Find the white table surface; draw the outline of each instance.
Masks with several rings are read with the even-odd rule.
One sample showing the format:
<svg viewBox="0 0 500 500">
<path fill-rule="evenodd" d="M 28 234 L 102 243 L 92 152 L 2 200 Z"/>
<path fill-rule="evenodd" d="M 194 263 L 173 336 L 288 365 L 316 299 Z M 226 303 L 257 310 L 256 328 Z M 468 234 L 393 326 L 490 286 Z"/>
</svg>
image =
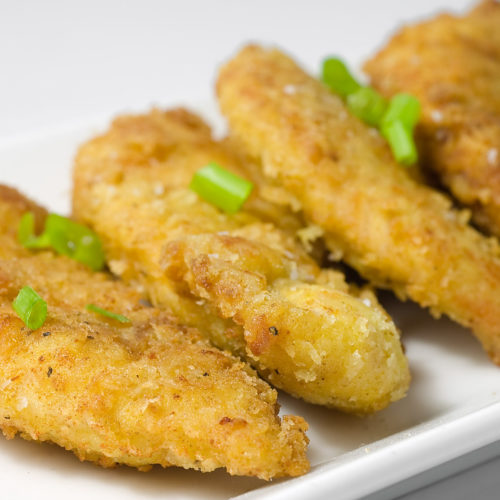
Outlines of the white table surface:
<svg viewBox="0 0 500 500">
<path fill-rule="evenodd" d="M 302 1 L 254 0 L 186 0 L 170 1 L 88 0 L 82 1 L 58 0 L 0 0 L 0 141 L 77 122 L 84 122 L 97 116 L 110 115 L 127 110 L 141 110 L 153 105 L 168 105 L 209 98 L 213 93 L 212 86 L 217 66 L 248 40 L 281 45 L 311 70 L 316 70 L 323 56 L 333 53 L 340 54 L 352 64 L 358 64 L 373 51 L 399 22 L 416 19 L 445 7 L 460 11 L 472 3 L 467 0 L 424 0 L 414 1 L 392 0 L 306 0 Z M 500 458 L 401 497 L 407 500 L 423 500 L 439 498 L 443 500 L 496 499 L 500 498 Z"/>
</svg>

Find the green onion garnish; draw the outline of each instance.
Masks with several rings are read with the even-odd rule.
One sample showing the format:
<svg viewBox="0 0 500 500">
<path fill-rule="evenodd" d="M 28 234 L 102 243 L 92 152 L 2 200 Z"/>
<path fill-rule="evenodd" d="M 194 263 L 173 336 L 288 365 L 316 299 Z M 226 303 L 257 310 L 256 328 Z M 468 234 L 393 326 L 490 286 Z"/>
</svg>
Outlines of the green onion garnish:
<svg viewBox="0 0 500 500">
<path fill-rule="evenodd" d="M 350 73 L 347 67 L 343 61 L 337 58 L 329 58 L 324 60 L 322 68 L 322 81 L 334 91 L 344 98 L 361 88 L 361 86 Z"/>
<path fill-rule="evenodd" d="M 194 175 L 189 187 L 203 199 L 228 213 L 236 213 L 241 207 L 250 194 L 253 188 L 252 183 L 226 170 L 215 163 L 210 164 L 198 170 Z"/>
<path fill-rule="evenodd" d="M 122 323 L 129 323 L 132 321 L 126 317 L 120 314 L 118 314 L 108 311 L 93 304 L 87 304 L 86 309 L 90 311 L 118 321 Z"/>
<path fill-rule="evenodd" d="M 50 241 L 47 234 L 43 234 L 38 237 L 36 237 L 34 233 L 35 225 L 35 218 L 33 212 L 26 212 L 22 217 L 18 229 L 18 238 L 20 243 L 27 248 L 46 248 L 50 246 Z"/>
<path fill-rule="evenodd" d="M 382 120 L 385 124 L 396 121 L 400 121 L 412 133 L 415 126 L 418 121 L 420 113 L 420 103 L 418 99 L 412 95 L 404 93 L 393 95 L 388 105 L 387 110 Z"/>
<path fill-rule="evenodd" d="M 12 305 L 14 310 L 19 316 L 27 327 L 32 330 L 35 330 L 41 327 L 45 321 L 47 313 L 47 303 L 31 288 L 25 285 L 19 292 Z"/>
<path fill-rule="evenodd" d="M 412 165 L 417 162 L 418 156 L 413 136 L 412 131 L 408 129 L 402 121 L 394 121 L 382 125 L 381 132 L 388 142 L 395 158 L 398 162 L 406 166 Z"/>
<path fill-rule="evenodd" d="M 24 214 L 20 222 L 18 230 L 18 238 L 21 244 L 28 248 L 52 248 L 57 252 L 87 265 L 92 269 L 96 271 L 102 269 L 104 265 L 104 255 L 100 241 L 96 234 L 88 228 L 69 219 L 56 214 L 49 214 L 46 220 L 44 232 L 39 236 L 35 236 L 34 231 L 34 217 L 33 213 L 29 212 Z"/>
<path fill-rule="evenodd" d="M 410 94 L 401 93 L 395 95 L 390 101 L 386 112 L 382 118 L 381 129 L 382 134 L 389 143 L 394 156 L 399 163 L 408 166 L 412 165 L 418 161 L 418 154 L 414 140 L 413 134 L 415 125 L 418 121 L 420 113 L 420 104 L 419 100 Z"/>
<path fill-rule="evenodd" d="M 348 107 L 351 112 L 366 123 L 372 126 L 377 126 L 379 125 L 386 110 L 387 106 L 386 100 L 376 91 L 372 88 L 368 87 L 363 87 L 348 95 L 346 101 Z"/>
<path fill-rule="evenodd" d="M 417 163 L 418 155 L 413 136 L 414 128 L 419 119 L 420 111 L 420 101 L 412 95 L 404 93 L 397 94 L 388 102 L 376 91 L 370 87 L 363 87 L 353 78 L 345 64 L 338 58 L 330 58 L 323 61 L 322 74 L 322 81 L 346 101 L 347 106 L 351 113 L 359 118 L 369 125 L 378 127 L 388 142 L 395 158 L 400 163 L 407 166 Z"/>
</svg>

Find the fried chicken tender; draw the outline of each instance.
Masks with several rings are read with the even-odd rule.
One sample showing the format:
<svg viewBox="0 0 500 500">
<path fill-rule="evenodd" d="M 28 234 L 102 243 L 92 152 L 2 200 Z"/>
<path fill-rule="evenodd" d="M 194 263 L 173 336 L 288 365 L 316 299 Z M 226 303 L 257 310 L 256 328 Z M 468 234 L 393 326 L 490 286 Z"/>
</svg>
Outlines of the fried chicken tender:
<svg viewBox="0 0 500 500">
<path fill-rule="evenodd" d="M 205 332 L 213 343 L 246 359 L 271 383 L 307 401 L 357 413 L 373 412 L 404 396 L 409 382 L 409 373 L 396 328 L 369 290 L 350 293 L 341 273 L 321 270 L 296 241 L 295 230 L 303 225 L 288 209 L 264 200 L 260 191 L 274 187 L 260 185 L 253 167 L 242 165 L 226 144 L 213 142 L 209 127 L 196 116 L 184 110 L 154 111 L 146 115 L 119 117 L 107 133 L 86 143 L 77 154 L 74 173 L 74 215 L 94 228 L 101 237 L 112 271 L 126 280 L 144 286 L 154 304 L 170 304 L 182 321 Z M 195 171 L 213 161 L 241 176 L 252 178 L 257 185 L 244 210 L 229 216 L 202 200 L 188 187 Z M 272 222 L 283 222 L 283 230 Z"/>
<path fill-rule="evenodd" d="M 416 132 L 423 164 L 437 173 L 441 181 L 461 203 L 471 209 L 476 223 L 491 234 L 500 236 L 500 3 L 492 0 L 483 2 L 465 17 L 442 15 L 429 21 L 403 28 L 365 67 L 375 87 L 388 97 L 400 91 L 410 92 L 419 98 L 422 105 L 422 117 Z"/>
<path fill-rule="evenodd" d="M 35 212 L 40 226 L 45 212 L 11 189 L 0 185 L 0 428 L 9 439 L 19 434 L 26 439 L 53 442 L 73 452 L 82 460 L 89 460 L 106 467 L 121 463 L 147 470 L 152 464 L 173 465 L 205 471 L 223 467 L 231 474 L 258 476 L 263 479 L 289 475 L 294 476 L 307 472 L 309 466 L 305 453 L 308 440 L 304 433 L 308 426 L 302 418 L 292 416 L 278 417 L 277 394 L 248 367 L 227 353 L 214 348 L 194 329 L 178 325 L 168 312 L 140 305 L 140 294 L 101 273 L 94 273 L 75 261 L 47 252 L 31 253 L 16 242 L 16 231 L 21 215 L 28 210 Z M 48 316 L 42 328 L 30 332 L 13 310 L 11 304 L 21 287 L 32 286 L 48 304 Z M 125 325 L 87 311 L 84 306 L 91 302 L 109 310 L 125 314 L 132 322 Z"/>
<path fill-rule="evenodd" d="M 404 168 L 395 162 L 386 143 L 379 134 L 348 113 L 341 99 L 301 69 L 289 58 L 279 51 L 250 46 L 245 48 L 221 70 L 217 86 L 222 111 L 227 117 L 234 136 L 243 146 L 250 157 L 261 161 L 265 174 L 280 181 L 300 203 L 308 220 L 324 229 L 327 245 L 337 253 L 342 252 L 344 260 L 379 287 L 391 288 L 402 298 L 409 297 L 438 315 L 442 313 L 472 329 L 494 361 L 500 364 L 500 250 L 496 240 L 484 237 L 469 226 L 461 213 L 453 210 L 449 199 L 432 189 L 415 182 Z"/>
</svg>

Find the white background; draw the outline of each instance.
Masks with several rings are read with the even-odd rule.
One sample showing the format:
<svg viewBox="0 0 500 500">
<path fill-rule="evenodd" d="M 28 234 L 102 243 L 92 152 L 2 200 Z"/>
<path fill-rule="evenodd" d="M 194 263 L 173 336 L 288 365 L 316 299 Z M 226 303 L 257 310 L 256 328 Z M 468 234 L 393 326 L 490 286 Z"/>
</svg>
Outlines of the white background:
<svg viewBox="0 0 500 500">
<path fill-rule="evenodd" d="M 210 98 L 217 66 L 248 40 L 281 45 L 314 72 L 325 55 L 340 54 L 352 64 L 358 64 L 379 46 L 398 23 L 419 18 L 445 6 L 460 11 L 471 2 L 464 0 L 430 0 L 408 1 L 401 0 L 295 1 L 258 0 L 176 1 L 95 1 L 18 1 L 0 0 L 0 141 L 27 134 L 122 111 Z M 405 497 L 409 500 L 439 498 L 445 500 L 498 498 L 500 459 Z M 0 164 L 0 173 L 10 167 Z"/>
</svg>

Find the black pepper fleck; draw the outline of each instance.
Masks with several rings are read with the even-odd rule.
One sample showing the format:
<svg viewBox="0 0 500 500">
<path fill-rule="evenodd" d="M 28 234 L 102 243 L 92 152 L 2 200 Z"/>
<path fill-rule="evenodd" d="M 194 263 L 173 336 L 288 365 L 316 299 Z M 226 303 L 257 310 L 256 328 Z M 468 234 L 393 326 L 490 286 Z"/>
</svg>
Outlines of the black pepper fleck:
<svg viewBox="0 0 500 500">
<path fill-rule="evenodd" d="M 42 335 L 44 337 L 50 336 L 51 334 L 51 332 L 49 331 L 45 332 L 43 332 Z"/>
<path fill-rule="evenodd" d="M 275 373 L 279 375 L 279 373 L 278 369 L 273 370 L 275 371 Z"/>
<path fill-rule="evenodd" d="M 274 326 L 273 326 L 269 327 L 270 334 L 271 333 L 275 336 L 277 336 L 279 334 L 278 329 Z"/>
<path fill-rule="evenodd" d="M 3 417 L 8 420 L 12 417 L 9 416 L 5 416 Z"/>
<path fill-rule="evenodd" d="M 87 339 L 93 340 L 95 338 L 93 336 L 89 335 L 87 335 Z"/>
<path fill-rule="evenodd" d="M 206 371 L 203 375 L 204 377 L 209 376 L 209 373 L 207 372 Z"/>
<path fill-rule="evenodd" d="M 50 377 L 52 375 L 53 371 L 52 367 L 49 367 L 47 372 L 47 376 Z"/>
</svg>

